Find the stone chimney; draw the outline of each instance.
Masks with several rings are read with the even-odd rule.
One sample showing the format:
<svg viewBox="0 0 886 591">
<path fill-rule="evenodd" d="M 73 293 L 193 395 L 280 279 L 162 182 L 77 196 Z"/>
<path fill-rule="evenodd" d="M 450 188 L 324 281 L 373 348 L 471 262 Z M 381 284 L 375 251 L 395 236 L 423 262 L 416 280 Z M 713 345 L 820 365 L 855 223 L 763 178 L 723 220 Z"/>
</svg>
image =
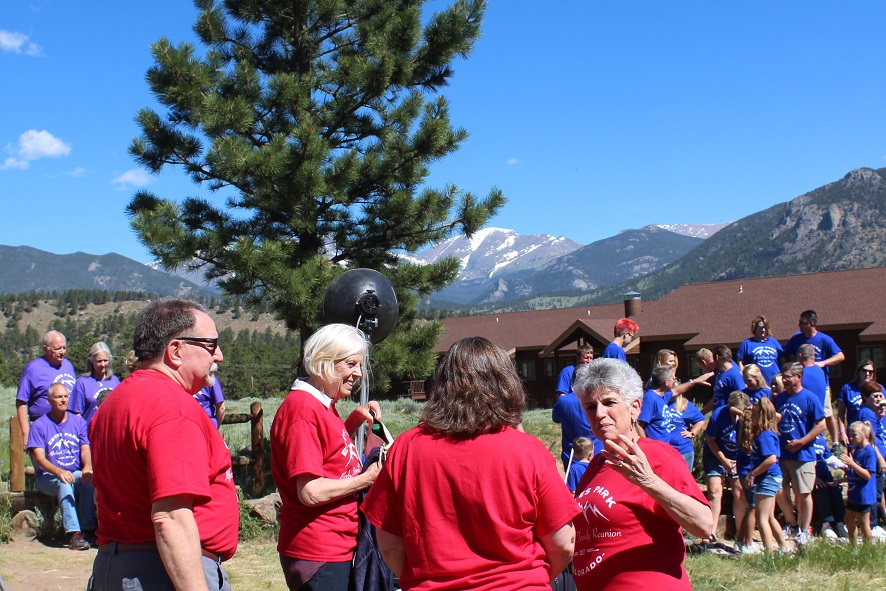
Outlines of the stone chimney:
<svg viewBox="0 0 886 591">
<path fill-rule="evenodd" d="M 642 298 L 639 292 L 631 291 L 623 294 L 624 302 L 624 314 L 627 319 L 638 315 L 642 312 Z"/>
</svg>

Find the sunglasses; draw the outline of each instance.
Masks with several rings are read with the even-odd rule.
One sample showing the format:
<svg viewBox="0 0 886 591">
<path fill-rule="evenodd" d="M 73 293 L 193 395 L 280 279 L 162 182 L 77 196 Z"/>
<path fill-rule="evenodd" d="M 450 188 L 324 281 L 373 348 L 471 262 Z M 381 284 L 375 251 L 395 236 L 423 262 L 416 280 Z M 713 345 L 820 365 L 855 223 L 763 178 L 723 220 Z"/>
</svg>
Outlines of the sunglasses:
<svg viewBox="0 0 886 591">
<path fill-rule="evenodd" d="M 191 337 L 181 336 L 176 339 L 189 344 L 197 343 L 200 346 L 208 351 L 213 356 L 218 347 L 219 338 Z M 205 344 L 209 346 L 201 346 Z"/>
</svg>

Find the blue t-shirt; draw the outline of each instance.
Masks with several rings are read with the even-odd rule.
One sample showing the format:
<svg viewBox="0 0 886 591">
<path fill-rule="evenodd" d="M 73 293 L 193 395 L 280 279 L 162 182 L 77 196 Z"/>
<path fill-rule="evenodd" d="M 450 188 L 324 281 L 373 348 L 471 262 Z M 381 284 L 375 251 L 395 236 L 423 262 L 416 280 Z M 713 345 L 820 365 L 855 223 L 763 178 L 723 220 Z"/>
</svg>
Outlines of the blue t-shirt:
<svg viewBox="0 0 886 591">
<path fill-rule="evenodd" d="M 807 338 L 800 332 L 795 333 L 784 346 L 784 352 L 788 355 L 797 355 L 799 347 L 804 344 L 811 344 L 815 351 L 815 362 L 822 361 L 842 352 L 831 337 L 819 331 L 813 337 Z M 829 384 L 829 367 L 823 368 L 826 378 Z"/>
<path fill-rule="evenodd" d="M 68 412 L 65 421 L 57 423 L 47 414 L 34 421 L 30 428 L 27 445 L 29 449 L 39 448 L 44 450 L 46 458 L 54 465 L 70 472 L 80 470 L 82 466 L 80 450 L 81 445 L 88 445 L 87 424 L 81 417 Z M 35 464 L 35 473 L 39 475 L 46 472 Z"/>
<path fill-rule="evenodd" d="M 792 460 L 807 462 L 815 461 L 814 440 L 796 452 L 789 452 L 786 446 L 789 441 L 802 438 L 813 429 L 818 422 L 824 419 L 823 407 L 817 396 L 805 388 L 794 394 L 784 392 L 775 397 L 774 404 L 776 411 L 783 416 L 778 424 L 781 447 L 781 459 Z"/>
<path fill-rule="evenodd" d="M 758 434 L 754 441 L 754 443 L 750 457 L 751 466 L 751 470 L 757 469 L 766 458 L 773 455 L 780 458 L 780 448 L 778 435 L 774 432 L 770 430 L 765 430 Z M 757 476 L 758 478 L 764 475 L 781 475 L 781 469 L 777 460 L 767 469 L 765 473 Z"/>
<path fill-rule="evenodd" d="M 676 450 L 682 454 L 688 453 L 694 449 L 693 442 L 693 438 L 687 438 L 680 435 L 684 429 L 689 429 L 694 425 L 705 420 L 704 416 L 696 406 L 691 402 L 687 402 L 686 408 L 682 413 L 675 408 L 673 398 L 665 407 L 664 412 L 667 422 L 667 427 L 669 434 L 669 442 Z"/>
<path fill-rule="evenodd" d="M 558 377 L 558 381 L 556 391 L 565 394 L 572 392 L 572 386 L 575 369 L 575 365 L 570 365 L 562 369 Z"/>
<path fill-rule="evenodd" d="M 663 397 L 653 390 L 647 390 L 644 395 L 640 413 L 637 420 L 642 424 L 647 437 L 653 439 L 667 443 L 669 443 L 670 436 L 668 430 L 668 422 L 666 418 L 664 409 L 671 396 L 671 392 L 666 392 Z"/>
<path fill-rule="evenodd" d="M 827 460 L 833 455 L 822 432 L 816 439 L 813 446 L 816 456 L 816 477 L 824 482 L 829 483 L 834 481 L 833 475 L 828 467 Z"/>
<path fill-rule="evenodd" d="M 751 405 L 763 398 L 767 398 L 771 400 L 772 396 L 771 389 L 766 387 L 755 390 L 751 390 L 749 386 L 742 390 L 746 394 L 747 394 Z"/>
<path fill-rule="evenodd" d="M 784 356 L 784 352 L 780 343 L 774 337 L 769 336 L 763 341 L 758 341 L 753 338 L 745 339 L 740 345 L 735 358 L 740 361 L 743 365 L 756 364 L 760 369 L 765 379 L 767 384 L 771 384 L 772 377 L 780 372 L 780 362 Z"/>
<path fill-rule="evenodd" d="M 807 389 L 816 394 L 824 407 L 827 383 L 827 380 L 823 369 L 815 365 L 811 365 L 803 368 L 803 373 L 801 382 L 803 389 Z"/>
<path fill-rule="evenodd" d="M 720 406 L 713 411 L 705 431 L 705 435 L 713 437 L 726 458 L 733 460 L 738 460 L 739 447 L 737 436 L 739 422 L 734 421 L 730 412 L 730 407 L 726 406 Z"/>
<path fill-rule="evenodd" d="M 589 465 L 589 461 L 574 461 L 570 467 L 567 477 L 567 486 L 570 491 L 576 491 L 579 483 Z"/>
<path fill-rule="evenodd" d="M 866 480 L 861 477 L 851 468 L 847 470 L 847 479 L 849 487 L 847 497 L 847 502 L 858 505 L 873 505 L 876 501 L 877 492 L 876 487 L 877 458 L 873 446 L 868 445 L 864 447 L 853 451 L 852 456 L 855 462 L 870 473 L 870 477 Z"/>
<path fill-rule="evenodd" d="M 713 389 L 713 401 L 714 409 L 727 404 L 730 394 L 734 391 L 742 391 L 747 388 L 737 364 L 733 364 L 729 369 L 714 376 Z"/>
<path fill-rule="evenodd" d="M 619 359 L 626 362 L 626 356 L 624 350 L 617 344 L 611 341 L 604 350 L 602 357 L 605 358 L 610 358 Z"/>
<path fill-rule="evenodd" d="M 586 414 L 579 402 L 576 393 L 572 392 L 558 398 L 552 410 L 552 420 L 561 425 L 562 437 L 562 452 L 561 457 L 564 467 L 568 464 L 573 440 L 579 437 L 589 437 L 594 443 L 595 454 L 600 452 L 603 448 L 603 444 L 592 434 Z"/>
<path fill-rule="evenodd" d="M 859 410 L 857 420 L 867 422 L 872 429 L 876 445 L 882 456 L 886 459 L 886 430 L 884 430 L 880 419 L 875 412 L 866 406 L 862 406 Z"/>
<path fill-rule="evenodd" d="M 856 383 L 851 382 L 844 385 L 838 396 L 838 401 L 843 403 L 847 410 L 846 426 L 848 427 L 853 422 L 858 421 L 858 412 L 862 405 L 861 393 L 860 392 L 861 385 Z M 880 383 L 881 389 L 886 390 Z"/>
</svg>

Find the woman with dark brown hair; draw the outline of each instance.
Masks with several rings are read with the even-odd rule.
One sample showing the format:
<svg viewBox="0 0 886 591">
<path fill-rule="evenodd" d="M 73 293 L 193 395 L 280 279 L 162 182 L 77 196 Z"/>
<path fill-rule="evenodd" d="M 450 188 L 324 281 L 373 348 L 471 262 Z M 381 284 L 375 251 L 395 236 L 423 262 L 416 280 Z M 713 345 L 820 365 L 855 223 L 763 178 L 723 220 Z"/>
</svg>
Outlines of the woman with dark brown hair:
<svg viewBox="0 0 886 591">
<path fill-rule="evenodd" d="M 525 390 L 508 355 L 485 338 L 471 336 L 455 343 L 440 363 L 418 426 L 399 436 L 388 453 L 386 464 L 370 491 L 361 509 L 378 529 L 378 541 L 383 556 L 404 589 L 550 590 L 550 581 L 566 568 L 573 554 L 574 530 L 571 520 L 580 510 L 560 478 L 553 456 L 537 438 L 517 431 L 526 402 Z"/>
</svg>

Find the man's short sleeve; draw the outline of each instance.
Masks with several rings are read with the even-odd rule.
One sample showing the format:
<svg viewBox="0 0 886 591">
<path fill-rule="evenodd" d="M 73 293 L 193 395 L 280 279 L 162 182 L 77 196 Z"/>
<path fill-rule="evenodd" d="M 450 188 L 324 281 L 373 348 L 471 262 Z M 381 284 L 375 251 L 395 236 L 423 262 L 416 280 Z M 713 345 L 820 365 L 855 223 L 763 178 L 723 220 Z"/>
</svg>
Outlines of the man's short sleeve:
<svg viewBox="0 0 886 591">
<path fill-rule="evenodd" d="M 150 499 L 152 503 L 159 499 L 182 494 L 194 495 L 194 505 L 201 504 L 210 501 L 210 479 L 208 475 L 210 463 L 207 440 L 202 426 L 188 417 L 179 417 L 154 425 L 148 433 L 146 444 L 146 465 Z"/>
</svg>

